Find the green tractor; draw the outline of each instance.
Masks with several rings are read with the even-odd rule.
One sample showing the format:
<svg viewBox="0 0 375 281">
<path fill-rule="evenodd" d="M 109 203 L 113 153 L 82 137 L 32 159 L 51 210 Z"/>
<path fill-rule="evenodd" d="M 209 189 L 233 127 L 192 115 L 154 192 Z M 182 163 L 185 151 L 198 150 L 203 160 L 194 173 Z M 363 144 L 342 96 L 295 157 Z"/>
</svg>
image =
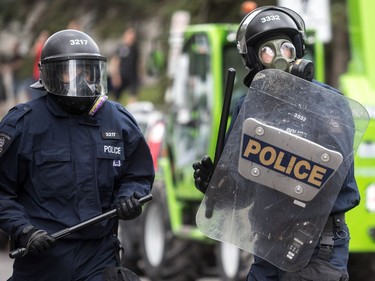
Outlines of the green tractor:
<svg viewBox="0 0 375 281">
<path fill-rule="evenodd" d="M 373 48 L 375 41 L 372 28 L 375 22 L 372 12 L 375 8 L 375 2 L 368 0 L 348 0 L 349 30 L 351 60 L 348 66 L 348 71 L 340 76 L 340 87 L 343 93 L 347 96 L 358 101 L 365 106 L 370 116 L 370 123 L 361 143 L 355 156 L 355 174 L 357 182 L 361 195 L 361 202 L 359 206 L 347 213 L 347 221 L 349 225 L 351 234 L 350 251 L 362 267 L 375 261 L 375 150 L 375 57 L 373 53 Z M 372 277 L 366 280 L 373 280 L 373 274 Z M 365 277 L 360 279 L 365 281 Z M 372 274 L 375 272 L 372 268 Z M 370 265 L 366 268 L 370 269 Z"/>
<path fill-rule="evenodd" d="M 131 266 L 153 280 L 195 280 L 202 276 L 218 276 L 223 280 L 243 280 L 249 269 L 252 259 L 251 255 L 233 246 L 215 241 L 204 236 L 196 227 L 195 218 L 196 213 L 203 196 L 194 188 L 191 164 L 207 153 L 213 159 L 215 151 L 223 100 L 225 79 L 228 68 L 233 68 L 237 71 L 233 92 L 231 109 L 235 103 L 237 98 L 247 92 L 242 82 L 245 70 L 236 49 L 235 36 L 238 24 L 203 24 L 188 26 L 184 33 L 181 51 L 174 63 L 173 79 L 167 93 L 169 100 L 167 111 L 163 117 L 153 118 L 146 118 L 145 135 L 149 143 L 154 157 L 157 176 L 153 190 L 154 200 L 145 205 L 144 214 L 136 220 L 136 228 L 133 235 L 127 235 L 126 227 L 120 227 Z M 374 2 L 370 0 L 348 0 L 349 26 L 349 34 L 351 50 L 351 59 L 347 72 L 340 76 L 340 89 L 345 95 L 358 101 L 364 105 L 370 114 L 371 119 L 366 133 L 355 157 L 355 173 L 362 200 L 359 206 L 347 213 L 347 219 L 351 232 L 350 252 L 354 257 L 349 260 L 363 266 L 375 261 L 375 101 L 375 57 L 372 50 L 375 43 L 375 39 L 372 35 Z M 315 39 L 314 32 L 310 32 L 307 39 L 307 58 L 314 62 L 316 80 L 324 82 L 325 78 L 324 65 L 324 45 Z M 368 279 L 360 272 L 358 279 L 371 280 L 372 276 Z"/>
<path fill-rule="evenodd" d="M 166 115 L 166 131 L 162 155 L 159 155 L 157 175 L 153 190 L 154 200 L 144 209 L 141 236 L 143 240 L 140 244 L 141 259 L 144 264 L 144 274 L 154 280 L 197 280 L 200 276 L 220 275 L 223 280 L 245 280 L 252 259 L 251 255 L 241 251 L 233 246 L 216 242 L 203 235 L 196 226 L 195 216 L 203 195 L 195 189 L 192 174 L 192 163 L 206 154 L 213 155 L 215 148 L 222 108 L 224 86 L 227 69 L 231 67 L 238 71 L 234 86 L 232 103 L 235 103 L 236 98 L 246 93 L 246 89 L 242 82 L 245 70 L 236 49 L 235 40 L 237 25 L 204 24 L 200 25 L 188 26 L 184 33 L 184 40 L 182 49 L 175 62 L 175 71 L 169 93 L 168 111 Z"/>
<path fill-rule="evenodd" d="M 196 226 L 195 215 L 204 196 L 194 187 L 192 163 L 201 159 L 206 153 L 214 159 L 220 121 L 222 113 L 226 75 L 229 68 L 234 68 L 236 72 L 230 109 L 232 109 L 238 98 L 248 92 L 243 83 L 246 70 L 238 53 L 235 41 L 238 25 L 226 24 L 189 25 L 184 32 L 182 48 L 176 60 L 172 83 L 167 92 L 169 103 L 165 118 L 157 118 L 148 125 L 144 132 L 154 157 L 157 174 L 152 193 L 154 199 L 145 205 L 143 214 L 137 221 L 133 235 L 126 235 L 126 226 L 120 227 L 120 236 L 125 243 L 127 262 L 153 281 L 162 280 L 196 280 L 204 276 L 218 276 L 222 280 L 245 280 L 252 261 L 252 255 L 232 245 L 215 241 L 203 235 Z M 308 55 L 314 58 L 316 78 L 322 81 L 324 75 L 323 66 L 323 45 L 315 42 L 308 47 Z"/>
</svg>

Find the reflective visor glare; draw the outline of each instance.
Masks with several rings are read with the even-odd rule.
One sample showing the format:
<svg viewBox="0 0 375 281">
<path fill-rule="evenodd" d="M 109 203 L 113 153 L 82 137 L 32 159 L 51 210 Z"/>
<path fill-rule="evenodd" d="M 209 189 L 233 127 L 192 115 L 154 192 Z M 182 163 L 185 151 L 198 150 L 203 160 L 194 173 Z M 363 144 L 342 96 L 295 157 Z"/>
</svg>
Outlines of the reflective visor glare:
<svg viewBox="0 0 375 281">
<path fill-rule="evenodd" d="M 64 62 L 56 63 L 57 65 L 57 77 L 61 82 L 66 83 L 70 83 L 79 77 L 84 77 L 87 82 L 93 83 L 100 80 L 100 71 L 101 67 L 100 65 L 100 61 L 86 60 L 71 60 Z"/>
<path fill-rule="evenodd" d="M 239 31 L 238 30 L 238 34 L 237 38 L 238 38 L 237 46 L 239 53 L 244 54 L 248 53 L 247 52 L 246 39 L 246 33 L 247 23 L 246 25 L 242 25 Z"/>
<path fill-rule="evenodd" d="M 261 61 L 265 64 L 267 64 L 271 63 L 275 56 L 275 52 L 268 46 L 265 46 L 261 48 L 259 52 L 259 57 Z"/>
<path fill-rule="evenodd" d="M 247 28 L 249 24 L 260 11 L 259 9 L 258 11 L 254 11 L 249 14 L 244 18 L 240 24 L 240 27 L 237 34 L 237 48 L 240 54 L 245 54 L 247 53 L 247 49 L 246 34 Z"/>
<path fill-rule="evenodd" d="M 285 42 L 281 45 L 280 50 L 281 53 L 286 59 L 291 60 L 295 58 L 296 54 L 295 48 L 293 44 L 289 42 Z"/>
</svg>

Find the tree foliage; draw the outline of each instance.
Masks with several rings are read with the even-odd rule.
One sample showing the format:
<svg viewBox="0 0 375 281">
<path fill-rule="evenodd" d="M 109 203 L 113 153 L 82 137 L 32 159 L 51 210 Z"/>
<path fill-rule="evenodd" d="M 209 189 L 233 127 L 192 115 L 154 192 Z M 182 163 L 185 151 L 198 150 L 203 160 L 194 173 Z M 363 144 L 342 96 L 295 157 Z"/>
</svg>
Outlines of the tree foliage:
<svg viewBox="0 0 375 281">
<path fill-rule="evenodd" d="M 68 22 L 74 19 L 87 25 L 84 29 L 92 31 L 103 40 L 120 37 L 127 25 L 132 25 L 139 28 L 146 28 L 147 24 L 157 21 L 160 25 L 161 33 L 167 34 L 172 14 L 178 10 L 184 10 L 191 13 L 191 23 L 217 23 L 226 22 L 239 23 L 242 18 L 240 8 L 243 1 L 221 0 L 96 0 L 0 0 L 0 27 L 3 32 L 7 30 L 31 44 L 42 30 L 46 29 L 52 33 L 67 27 Z M 331 0 L 332 27 L 335 31 L 334 36 L 339 32 L 345 33 L 346 24 L 342 22 L 346 15 L 346 5 L 344 0 Z M 269 5 L 275 5 L 278 0 L 257 0 L 258 6 Z M 333 46 L 336 40 L 327 45 L 327 54 L 330 54 L 330 50 L 337 50 L 337 46 Z M 327 55 L 326 66 L 332 65 L 332 57 Z M 336 73 L 330 82 L 335 86 Z M 341 66 L 336 72 L 344 71 Z M 341 27 L 339 30 L 335 27 Z"/>
<path fill-rule="evenodd" d="M 53 32 L 64 27 L 72 18 L 91 17 L 98 31 L 104 36 L 111 36 L 122 32 L 125 23 L 131 23 L 135 25 L 139 25 L 148 20 L 157 17 L 165 25 L 169 24 L 171 15 L 177 10 L 185 10 L 190 12 L 192 16 L 191 19 L 192 23 L 215 22 L 239 22 L 240 18 L 239 12 L 242 1 L 224 0 L 132 0 L 83 0 L 79 1 L 73 0 L 2 0 L 0 3 L 0 24 L 2 29 L 15 20 L 25 24 L 28 19 L 28 15 L 38 6 L 44 5 L 43 11 L 39 20 L 35 22 L 33 28 L 36 32 L 48 28 Z M 276 1 L 261 1 L 262 5 L 271 4 L 275 4 Z"/>
</svg>

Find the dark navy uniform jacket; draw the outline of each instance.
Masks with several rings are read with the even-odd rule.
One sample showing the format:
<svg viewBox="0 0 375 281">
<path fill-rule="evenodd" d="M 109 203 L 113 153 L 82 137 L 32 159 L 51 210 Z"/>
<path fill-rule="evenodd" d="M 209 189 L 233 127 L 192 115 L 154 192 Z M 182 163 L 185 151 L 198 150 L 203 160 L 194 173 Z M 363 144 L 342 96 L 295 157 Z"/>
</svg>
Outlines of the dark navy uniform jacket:
<svg viewBox="0 0 375 281">
<path fill-rule="evenodd" d="M 118 103 L 107 101 L 94 116 L 76 116 L 68 114 L 55 104 L 48 94 L 40 98 L 14 107 L 0 123 L 0 227 L 15 239 L 24 226 L 31 224 L 46 231 L 50 234 L 74 225 L 111 209 L 120 197 L 129 196 L 136 192 L 143 196 L 150 193 L 154 178 L 153 163 L 148 146 L 133 117 Z M 71 235 L 66 238 L 95 239 L 103 237 L 111 232 L 115 219 L 101 222 Z"/>
<path fill-rule="evenodd" d="M 336 214 L 343 213 L 353 208 L 359 204 L 360 200 L 360 196 L 357 185 L 354 175 L 354 164 L 352 164 L 344 181 L 337 198 L 332 209 L 331 213 Z M 233 116 L 229 131 L 231 129 L 245 99 L 246 94 L 239 99 L 235 108 L 233 112 Z M 313 81 L 313 83 L 335 92 L 339 92 L 338 90 L 330 86 L 325 84 L 318 81 Z"/>
</svg>

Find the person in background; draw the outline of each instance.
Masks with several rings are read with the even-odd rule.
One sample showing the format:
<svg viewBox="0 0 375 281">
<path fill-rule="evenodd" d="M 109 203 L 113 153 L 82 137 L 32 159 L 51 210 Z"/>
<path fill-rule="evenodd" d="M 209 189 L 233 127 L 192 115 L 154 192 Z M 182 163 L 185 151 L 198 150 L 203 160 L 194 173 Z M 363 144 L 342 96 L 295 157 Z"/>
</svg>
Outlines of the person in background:
<svg viewBox="0 0 375 281">
<path fill-rule="evenodd" d="M 22 82 L 20 76 L 20 72 L 23 65 L 24 59 L 21 53 L 20 46 L 20 42 L 17 41 L 14 45 L 12 54 L 9 59 L 9 64 L 11 69 L 12 83 L 12 88 L 14 104 L 18 104 L 20 101 L 20 97 L 19 97 L 21 85 Z"/>
<path fill-rule="evenodd" d="M 5 56 L 2 54 L 0 54 L 0 118 L 2 118 L 6 113 L 9 108 L 8 107 L 9 93 L 8 93 L 5 80 L 7 69 Z"/>
<path fill-rule="evenodd" d="M 137 43 L 137 34 L 135 29 L 131 27 L 125 30 L 122 37 L 122 43 L 116 51 L 114 55 L 111 59 L 110 74 L 110 79 L 112 92 L 114 95 L 115 100 L 119 101 L 124 91 L 128 91 L 129 95 L 127 101 L 128 103 L 137 101 L 138 97 L 138 93 L 140 81 L 139 74 L 139 51 Z"/>
<path fill-rule="evenodd" d="M 74 18 L 70 20 L 67 25 L 67 29 L 71 29 L 83 31 L 82 28 L 82 26 L 78 19 Z"/>
<path fill-rule="evenodd" d="M 304 56 L 305 44 L 304 38 L 305 28 L 303 19 L 295 12 L 287 8 L 274 6 L 263 6 L 253 10 L 244 17 L 239 26 L 237 34 L 237 47 L 245 66 L 249 71 L 244 80 L 244 84 L 249 87 L 255 75 L 263 69 L 280 69 L 284 71 L 289 71 L 289 67 Z M 352 165 L 341 188 L 325 227 L 325 236 L 320 237 L 321 241 L 330 241 L 329 246 L 319 242 L 310 261 L 302 270 L 295 272 L 286 272 L 278 268 L 267 261 L 255 256 L 247 280 L 252 281 L 265 281 L 278 280 L 287 281 L 308 280 L 315 281 L 330 280 L 345 281 L 349 280 L 347 269 L 350 236 L 348 227 L 345 222 L 345 213 L 359 204 L 360 196 L 354 176 L 354 166 Z M 201 161 L 193 163 L 195 185 L 198 190 L 205 193 L 209 185 L 214 169 L 214 165 L 210 157 L 206 155 Z M 239 101 L 237 107 L 233 112 L 230 129 L 234 123 L 246 96 L 243 96 Z M 313 82 L 321 86 L 336 92 L 337 90 L 327 85 L 314 81 Z"/>
<path fill-rule="evenodd" d="M 21 86 L 20 71 L 22 67 L 23 63 L 23 57 L 20 51 L 20 43 L 17 39 L 12 45 L 11 52 L 2 56 L 0 64 L 0 119 L 5 115 L 8 110 L 20 101 L 20 94 L 19 96 Z"/>
<path fill-rule="evenodd" d="M 121 105 L 113 101 L 107 101 L 107 81 L 106 58 L 101 55 L 98 46 L 88 34 L 76 30 L 62 30 L 49 37 L 43 47 L 39 64 L 40 78 L 32 87 L 47 94 L 26 103 L 14 106 L 0 123 L 0 228 L 10 237 L 14 244 L 12 248 L 26 248 L 24 255 L 15 259 L 11 281 L 26 281 L 30 280 L 47 281 L 64 281 L 69 280 L 104 281 L 103 272 L 119 265 L 115 254 L 118 250 L 118 240 L 113 234 L 116 223 L 116 218 L 105 220 L 73 233 L 56 241 L 52 234 L 114 209 L 119 219 L 126 220 L 133 219 L 141 214 L 142 207 L 138 199 L 150 194 L 154 178 L 153 161 L 147 144 L 133 116 Z"/>
<path fill-rule="evenodd" d="M 32 78 L 34 82 L 35 82 L 39 81 L 40 77 L 39 72 L 39 67 L 38 65 L 40 61 L 41 55 L 42 50 L 45 42 L 49 36 L 50 35 L 49 31 L 45 30 L 42 30 L 38 36 L 32 48 L 33 60 Z M 29 92 L 30 94 L 30 99 L 33 99 L 40 96 L 41 92 L 37 90 L 31 88 Z"/>
</svg>

